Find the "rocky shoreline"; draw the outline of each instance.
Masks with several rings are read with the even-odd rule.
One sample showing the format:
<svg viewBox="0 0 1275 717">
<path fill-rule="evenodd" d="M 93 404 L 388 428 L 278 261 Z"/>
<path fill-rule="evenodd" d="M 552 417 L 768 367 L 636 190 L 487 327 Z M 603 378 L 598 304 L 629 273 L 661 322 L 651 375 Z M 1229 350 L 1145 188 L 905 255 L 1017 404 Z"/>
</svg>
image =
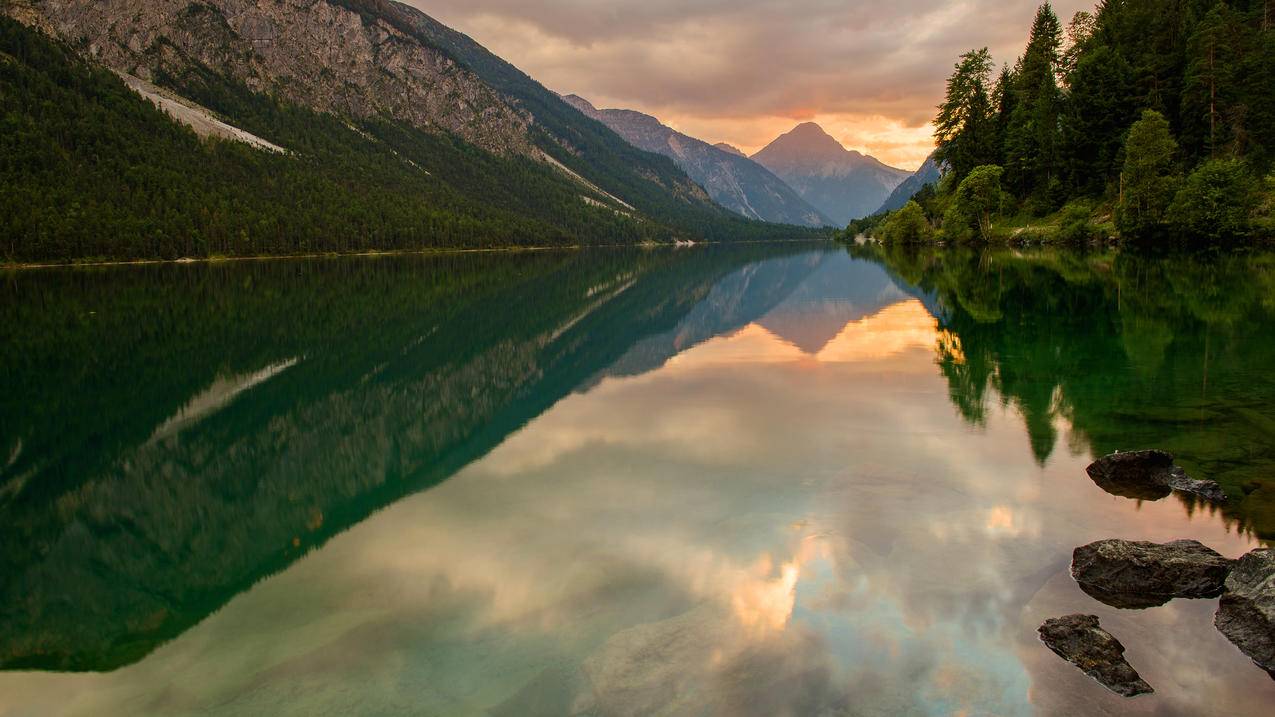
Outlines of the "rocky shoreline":
<svg viewBox="0 0 1275 717">
<path fill-rule="evenodd" d="M 1174 599 L 1221 599 L 1213 622 L 1220 632 L 1275 680 L 1275 550 L 1261 547 L 1233 561 L 1195 540 L 1178 540 L 1166 544 L 1110 539 L 1075 548 L 1070 569 L 1072 577 L 1086 594 L 1104 604 L 1121 609 L 1145 609 L 1163 605 Z M 1154 691 L 1125 659 L 1122 643 L 1101 627 L 1098 616 L 1076 614 L 1047 620 L 1038 630 L 1042 643 L 1113 692 L 1129 698 Z M 1169 453 L 1151 450 L 1114 454 L 1095 461 L 1086 471 L 1096 484 L 1110 494 L 1141 500 L 1158 500 L 1175 491 L 1187 492 L 1214 503 L 1225 503 L 1226 495 L 1216 482 L 1190 478 Z"/>
</svg>

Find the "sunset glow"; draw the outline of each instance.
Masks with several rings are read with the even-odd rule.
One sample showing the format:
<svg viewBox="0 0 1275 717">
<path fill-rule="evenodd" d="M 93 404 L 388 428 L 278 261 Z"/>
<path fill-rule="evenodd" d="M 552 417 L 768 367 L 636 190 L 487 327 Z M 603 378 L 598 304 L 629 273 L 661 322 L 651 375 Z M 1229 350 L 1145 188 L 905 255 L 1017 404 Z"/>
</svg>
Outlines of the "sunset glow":
<svg viewBox="0 0 1275 717">
<path fill-rule="evenodd" d="M 800 122 L 816 121 L 847 148 L 870 154 L 893 166 L 915 170 L 933 148 L 931 123 L 954 59 L 969 48 L 988 46 L 997 62 L 1012 64 L 1023 49 L 1023 31 L 1039 4 L 1034 0 L 947 2 L 940 0 L 908 0 L 894 3 L 746 0 L 742 2 L 650 0 L 550 0 L 538 3 L 498 0 L 407 0 L 439 20 L 466 33 L 558 93 L 578 93 L 600 108 L 632 109 L 654 115 L 673 128 L 710 143 L 726 142 L 752 154 Z M 1055 11 L 1066 21 L 1076 12 L 1093 8 L 1086 0 L 1054 2 Z"/>
</svg>

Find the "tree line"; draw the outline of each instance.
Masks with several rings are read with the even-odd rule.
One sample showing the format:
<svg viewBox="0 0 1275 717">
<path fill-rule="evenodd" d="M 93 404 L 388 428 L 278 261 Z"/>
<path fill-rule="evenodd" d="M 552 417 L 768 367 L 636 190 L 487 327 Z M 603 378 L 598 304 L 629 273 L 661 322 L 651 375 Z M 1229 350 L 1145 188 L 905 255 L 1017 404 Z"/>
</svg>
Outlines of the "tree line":
<svg viewBox="0 0 1275 717">
<path fill-rule="evenodd" d="M 1048 2 L 1037 10 L 1023 55 L 998 71 L 987 48 L 968 51 L 957 62 L 935 121 L 937 158 L 946 173 L 941 183 L 892 216 L 874 218 L 849 229 L 902 239 L 992 239 L 1046 216 L 1056 238 L 1084 240 L 1107 234 L 1143 240 L 1177 236 L 1197 242 L 1214 242 L 1275 233 L 1271 204 L 1275 183 L 1270 173 L 1275 163 L 1275 2 L 1268 0 L 1102 0 L 1092 12 L 1080 12 L 1064 27 Z"/>
</svg>

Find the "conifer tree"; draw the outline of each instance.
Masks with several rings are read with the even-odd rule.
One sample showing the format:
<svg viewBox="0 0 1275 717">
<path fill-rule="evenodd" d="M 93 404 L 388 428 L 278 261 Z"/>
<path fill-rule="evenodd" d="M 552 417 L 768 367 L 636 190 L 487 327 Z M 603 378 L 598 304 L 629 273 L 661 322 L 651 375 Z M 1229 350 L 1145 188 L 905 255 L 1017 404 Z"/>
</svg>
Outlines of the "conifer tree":
<svg viewBox="0 0 1275 717">
<path fill-rule="evenodd" d="M 1049 190 L 1060 177 L 1059 128 L 1062 100 L 1058 84 L 1062 35 L 1061 25 L 1050 4 L 1046 2 L 1038 9 L 1016 83 L 1016 105 L 1011 116 L 1006 135 L 1006 179 L 1012 191 L 1021 198 Z"/>
<path fill-rule="evenodd" d="M 995 154 L 996 164 L 1003 166 L 1006 162 L 1006 140 L 1015 105 L 1015 92 L 1016 76 L 1006 64 L 1002 69 L 993 89 L 993 98 L 995 114 L 996 150 Z"/>
<path fill-rule="evenodd" d="M 1233 38 L 1239 34 L 1229 9 L 1224 2 L 1218 2 L 1201 20 L 1189 39 L 1181 107 L 1181 144 L 1188 157 L 1195 159 L 1206 156 L 1214 158 L 1235 133 L 1227 121 L 1235 119 L 1229 112 L 1234 84 L 1231 77 L 1234 59 Z"/>
<path fill-rule="evenodd" d="M 996 161 L 997 143 L 992 104 L 988 89 L 992 63 L 988 48 L 966 52 L 955 67 L 955 72 L 948 80 L 945 100 L 935 121 L 937 146 L 936 159 L 960 180 L 975 167 Z"/>
<path fill-rule="evenodd" d="M 1063 121 L 1062 151 L 1070 190 L 1077 193 L 1093 195 L 1101 194 L 1114 172 L 1124 133 L 1136 117 L 1134 113 L 1132 71 L 1128 64 L 1117 52 L 1106 46 L 1100 45 L 1082 54 L 1068 78 L 1070 91 Z"/>
</svg>

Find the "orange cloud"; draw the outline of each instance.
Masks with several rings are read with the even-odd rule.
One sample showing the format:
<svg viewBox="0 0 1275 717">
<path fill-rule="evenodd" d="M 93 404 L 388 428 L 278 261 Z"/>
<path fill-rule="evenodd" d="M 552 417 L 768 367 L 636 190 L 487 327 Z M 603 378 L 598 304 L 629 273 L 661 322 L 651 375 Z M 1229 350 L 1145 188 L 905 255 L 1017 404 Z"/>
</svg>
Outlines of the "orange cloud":
<svg viewBox="0 0 1275 717">
<path fill-rule="evenodd" d="M 557 92 L 581 94 L 599 107 L 632 109 L 651 114 L 689 135 L 711 142 L 725 141 L 754 152 L 800 121 L 815 120 L 847 146 L 906 169 L 918 166 L 931 149 L 930 123 L 957 56 L 972 47 L 990 46 L 997 60 L 1011 63 L 1021 53 L 1039 0 L 897 0 L 888 4 L 855 0 L 695 0 L 541 0 L 406 0 L 473 38 Z M 1053 5 L 1064 22 L 1077 10 L 1091 9 L 1094 0 L 1061 0 Z"/>
</svg>

